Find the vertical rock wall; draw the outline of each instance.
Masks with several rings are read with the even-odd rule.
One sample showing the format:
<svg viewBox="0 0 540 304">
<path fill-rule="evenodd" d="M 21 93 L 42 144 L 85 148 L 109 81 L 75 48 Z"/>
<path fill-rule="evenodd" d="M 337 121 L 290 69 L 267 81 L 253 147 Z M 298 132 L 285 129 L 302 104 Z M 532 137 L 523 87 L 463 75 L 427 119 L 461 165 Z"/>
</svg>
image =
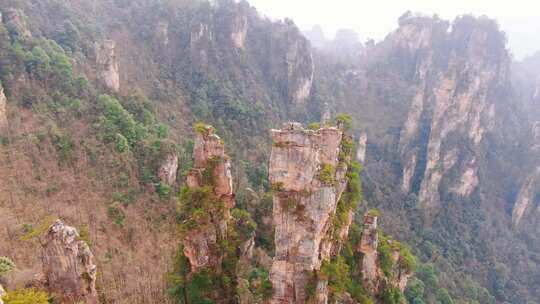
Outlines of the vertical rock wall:
<svg viewBox="0 0 540 304">
<path fill-rule="evenodd" d="M 449 184 L 444 186 L 445 190 L 460 197 L 469 198 L 479 184 L 479 159 L 483 152 L 482 141 L 487 133 L 492 131 L 495 124 L 495 107 L 498 90 L 505 87 L 508 82 L 508 73 L 509 57 L 504 45 L 504 41 L 495 23 L 488 19 L 475 19 L 469 16 L 458 18 L 453 25 L 451 33 L 446 31 L 448 24 L 436 18 L 409 16 L 400 17 L 400 28 L 391 36 L 396 50 L 416 61 L 415 79 L 417 91 L 413 98 L 407 119 L 401 133 L 399 147 L 403 165 L 402 188 L 405 192 L 418 191 L 419 199 L 429 220 L 440 207 L 441 181 L 446 178 Z"/>
<path fill-rule="evenodd" d="M 332 224 L 331 217 L 335 212 L 338 201 L 347 184 L 345 174 L 348 168 L 338 161 L 343 132 L 336 128 L 325 128 L 315 131 L 303 129 L 299 123 L 286 123 L 281 130 L 270 130 L 273 142 L 269 170 L 269 179 L 274 189 L 273 204 L 273 214 L 275 229 L 275 255 L 271 270 L 271 280 L 275 291 L 271 303 L 304 303 L 308 298 L 306 287 L 312 278 L 313 271 L 319 270 L 323 261 L 329 260 L 334 245 L 329 234 Z M 317 302 L 324 302 L 327 295 L 326 284 L 318 282 L 316 294 Z M 330 178 L 321 178 L 323 168 L 333 168 Z"/>
<path fill-rule="evenodd" d="M 6 135 L 7 129 L 8 129 L 7 108 L 7 100 L 2 86 L 0 83 L 0 136 Z"/>
<path fill-rule="evenodd" d="M 366 290 L 372 293 L 376 293 L 378 290 L 378 280 L 380 275 L 378 266 L 377 251 L 378 242 L 377 223 L 378 216 L 367 213 L 364 217 L 364 221 L 361 240 L 358 245 L 358 252 L 360 252 L 362 256 L 360 267 L 362 273 L 363 285 Z"/>
<path fill-rule="evenodd" d="M 88 246 L 84 241 L 78 239 L 79 235 L 76 229 L 66 225 L 58 219 L 49 229 L 45 238 L 45 243 L 43 253 L 43 267 L 49 291 L 56 296 L 56 300 L 60 303 L 75 303 L 82 301 L 90 304 L 97 303 L 97 294 L 95 286 L 97 272 L 97 268 L 93 261 L 93 255 Z"/>
<path fill-rule="evenodd" d="M 98 77 L 100 82 L 107 88 L 112 91 L 117 92 L 120 88 L 119 67 L 115 52 L 115 42 L 112 40 L 105 40 L 100 43 L 96 43 L 95 47 L 96 57 L 96 61 L 98 72 Z"/>
<path fill-rule="evenodd" d="M 230 211 L 234 206 L 234 195 L 232 185 L 232 177 L 230 169 L 230 161 L 224 150 L 224 145 L 219 136 L 215 134 L 212 127 L 206 125 L 205 130 L 199 130 L 195 138 L 194 153 L 194 163 L 193 168 L 189 173 L 187 177 L 187 186 L 193 189 L 207 186 L 205 180 L 210 174 L 212 191 L 218 200 L 216 203 L 223 203 L 223 208 L 217 208 L 214 210 L 203 210 L 210 213 L 210 222 L 201 223 L 194 228 L 187 232 L 184 241 L 184 253 L 190 263 L 192 271 L 196 271 L 203 267 L 210 267 L 213 269 L 220 269 L 222 257 L 218 249 L 219 241 L 225 237 L 227 229 L 227 222 L 230 218 Z"/>
</svg>

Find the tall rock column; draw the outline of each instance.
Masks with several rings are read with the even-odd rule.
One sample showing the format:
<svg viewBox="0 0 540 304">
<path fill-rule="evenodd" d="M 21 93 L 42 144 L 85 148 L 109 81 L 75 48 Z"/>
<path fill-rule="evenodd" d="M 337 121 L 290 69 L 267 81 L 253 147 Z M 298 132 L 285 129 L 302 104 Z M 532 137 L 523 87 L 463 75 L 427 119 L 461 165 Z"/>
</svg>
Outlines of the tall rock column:
<svg viewBox="0 0 540 304">
<path fill-rule="evenodd" d="M 335 239 L 331 235 L 333 223 L 331 217 L 335 214 L 338 202 L 347 184 L 346 174 L 347 168 L 346 162 L 340 162 L 341 143 L 344 136 L 342 130 L 335 128 L 323 128 L 315 131 L 303 129 L 299 123 L 286 123 L 281 130 L 270 130 L 273 143 L 269 168 L 269 178 L 274 190 L 273 201 L 273 216 L 275 227 L 275 255 L 270 274 L 274 292 L 271 303 L 305 303 L 310 296 L 314 296 L 317 303 L 325 303 L 328 295 L 325 282 L 312 282 L 315 273 L 320 269 L 323 262 L 329 260 L 335 247 Z M 317 283 L 317 290 L 315 295 L 308 295 L 306 288 L 310 283 Z"/>
<path fill-rule="evenodd" d="M 377 221 L 378 217 L 374 214 L 368 212 L 364 216 L 364 221 L 361 239 L 358 245 L 357 251 L 361 253 L 362 259 L 360 265 L 364 288 L 374 294 L 378 289 L 378 282 L 379 274 L 377 254 L 378 239 L 377 226 Z"/>
<path fill-rule="evenodd" d="M 58 303 L 77 303 L 81 301 L 90 304 L 98 303 L 98 299 L 95 284 L 96 280 L 97 268 L 93 261 L 93 255 L 88 246 L 84 241 L 78 240 L 79 234 L 75 228 L 66 225 L 58 219 L 49 229 L 45 238 L 45 243 L 43 253 L 43 268 L 49 291 L 55 295 Z"/>
<path fill-rule="evenodd" d="M 227 230 L 227 223 L 230 218 L 230 211 L 234 206 L 234 197 L 229 157 L 225 154 L 224 145 L 219 136 L 214 133 L 212 126 L 197 126 L 194 150 L 194 165 L 187 177 L 188 191 L 192 192 L 191 200 L 185 204 L 199 204 L 195 206 L 187 206 L 193 210 L 200 209 L 206 214 L 202 216 L 186 211 L 189 215 L 188 220 L 194 221 L 191 228 L 186 233 L 184 240 L 184 254 L 189 260 L 192 272 L 204 267 L 209 267 L 213 269 L 220 269 L 222 258 L 219 248 L 219 241 L 225 238 Z"/>
<path fill-rule="evenodd" d="M 120 87 L 119 67 L 115 51 L 115 42 L 112 40 L 105 40 L 100 43 L 96 43 L 95 47 L 96 53 L 96 61 L 98 68 L 98 76 L 100 81 L 110 90 L 115 92 L 119 91 Z"/>
<path fill-rule="evenodd" d="M 0 136 L 5 135 L 7 131 L 8 127 L 7 113 L 6 104 L 6 97 L 2 86 L 0 83 Z"/>
</svg>

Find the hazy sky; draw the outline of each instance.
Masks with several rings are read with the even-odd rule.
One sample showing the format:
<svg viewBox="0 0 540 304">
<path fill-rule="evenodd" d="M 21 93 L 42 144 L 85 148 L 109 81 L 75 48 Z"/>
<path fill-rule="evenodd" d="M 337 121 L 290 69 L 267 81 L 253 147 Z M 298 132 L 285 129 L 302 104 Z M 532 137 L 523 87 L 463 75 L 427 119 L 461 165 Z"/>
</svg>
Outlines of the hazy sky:
<svg viewBox="0 0 540 304">
<path fill-rule="evenodd" d="M 435 13 L 445 19 L 453 20 L 455 16 L 466 13 L 471 13 L 475 15 L 486 15 L 497 20 L 502 28 L 507 34 L 509 47 L 516 58 L 521 58 L 540 49 L 540 0 L 397 0 L 298 0 L 247 0 L 264 15 L 274 18 L 280 18 L 288 17 L 294 20 L 301 29 L 310 29 L 313 25 L 318 24 L 322 26 L 326 36 L 332 37 L 338 28 L 351 28 L 358 32 L 362 40 L 372 38 L 378 41 L 391 31 L 397 27 L 397 18 L 408 10 L 432 15 Z"/>
</svg>

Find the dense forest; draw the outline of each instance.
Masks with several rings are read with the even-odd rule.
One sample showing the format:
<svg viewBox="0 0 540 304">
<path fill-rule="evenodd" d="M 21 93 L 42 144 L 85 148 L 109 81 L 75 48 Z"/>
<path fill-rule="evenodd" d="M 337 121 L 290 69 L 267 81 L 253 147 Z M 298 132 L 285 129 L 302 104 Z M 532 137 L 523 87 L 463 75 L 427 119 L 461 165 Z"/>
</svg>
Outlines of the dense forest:
<svg viewBox="0 0 540 304">
<path fill-rule="evenodd" d="M 539 183 L 540 179 L 538 114 L 540 63 L 538 54 L 517 63 L 506 48 L 506 37 L 493 19 L 463 15 L 452 21 L 407 12 L 397 20 L 398 27 L 380 42 L 360 42 L 354 32 L 343 30 L 331 41 L 315 29 L 302 33 L 291 20 L 270 20 L 245 1 L 159 0 L 41 0 L 4 0 L 0 6 L 0 287 L 3 303 L 442 303 L 536 303 L 540 297 Z"/>
</svg>

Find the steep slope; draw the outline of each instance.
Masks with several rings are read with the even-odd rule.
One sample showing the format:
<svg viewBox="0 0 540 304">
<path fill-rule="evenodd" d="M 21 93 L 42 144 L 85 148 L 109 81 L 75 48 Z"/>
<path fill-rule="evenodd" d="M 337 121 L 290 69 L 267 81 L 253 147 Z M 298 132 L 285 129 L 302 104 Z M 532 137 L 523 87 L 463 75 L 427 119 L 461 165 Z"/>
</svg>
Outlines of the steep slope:
<svg viewBox="0 0 540 304">
<path fill-rule="evenodd" d="M 512 208 L 516 219 L 520 214 L 534 212 L 535 165 L 531 131 L 534 119 L 529 118 L 531 99 L 522 97 L 521 84 L 515 82 L 510 66 L 510 56 L 505 46 L 505 37 L 493 20 L 468 16 L 459 17 L 451 24 L 438 18 L 405 13 L 399 20 L 399 28 L 377 44 L 368 45 L 360 62 L 344 66 L 327 54 L 315 53 L 319 69 L 315 76 L 314 96 L 318 99 L 327 100 L 336 111 L 346 111 L 355 116 L 356 128 L 368 134 L 365 165 L 366 200 L 383 211 L 382 227 L 414 244 L 413 248 L 426 260 L 434 261 L 444 272 L 439 286 L 433 284 L 425 293 L 428 298 L 441 287 L 456 290 L 476 289 L 475 279 L 488 288 L 497 301 L 521 302 L 537 297 L 535 289 L 537 269 L 535 260 L 539 252 L 530 240 L 534 239 L 534 229 L 528 228 L 513 233 Z M 452 295 L 459 298 L 469 298 L 466 292 L 458 292 Z M 493 297 L 483 297 L 484 301 L 494 301 Z M 463 281 L 463 274 L 473 281 Z"/>
</svg>

